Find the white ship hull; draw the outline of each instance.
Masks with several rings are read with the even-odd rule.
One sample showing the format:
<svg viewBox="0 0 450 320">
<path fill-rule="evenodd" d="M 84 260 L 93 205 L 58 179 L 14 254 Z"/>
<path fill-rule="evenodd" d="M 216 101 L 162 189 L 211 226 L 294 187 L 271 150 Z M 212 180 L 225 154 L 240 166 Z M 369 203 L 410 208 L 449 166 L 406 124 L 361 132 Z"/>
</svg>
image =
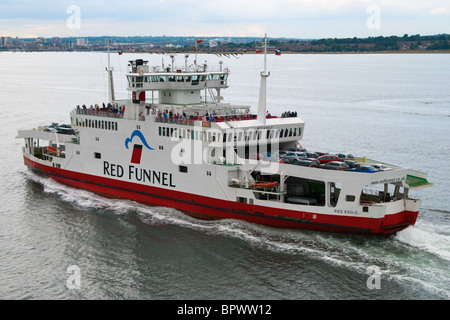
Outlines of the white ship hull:
<svg viewBox="0 0 450 320">
<path fill-rule="evenodd" d="M 23 147 L 25 165 L 37 171 L 42 172 L 63 183 L 111 197 L 124 198 L 154 205 L 172 207 L 199 218 L 209 219 L 222 218 L 240 219 L 276 227 L 296 228 L 350 233 L 391 234 L 415 223 L 421 202 L 401 195 L 386 202 L 363 200 L 360 194 L 364 187 L 379 183 L 389 183 L 404 184 L 408 169 L 399 168 L 373 174 L 328 170 L 277 163 L 261 162 L 258 171 L 263 177 L 272 175 L 275 166 L 277 176 L 297 177 L 302 181 L 296 185 L 301 187 L 303 181 L 316 181 L 323 187 L 324 197 L 323 203 L 318 204 L 316 199 L 299 196 L 293 198 L 297 202 L 289 202 L 282 198 L 287 192 L 241 185 L 232 185 L 237 181 L 242 181 L 247 172 L 253 170 L 260 161 L 241 159 L 243 164 L 203 163 L 194 163 L 194 154 L 190 159 L 192 164 L 185 163 L 179 164 L 173 162 L 173 152 L 181 147 L 194 149 L 196 141 L 182 144 L 181 140 L 158 136 L 158 127 L 162 125 L 169 127 L 174 125 L 156 122 L 156 117 L 149 117 L 142 121 L 113 118 L 104 121 L 118 122 L 118 130 L 83 128 L 77 138 L 58 134 L 59 139 L 52 133 L 33 130 L 20 132 L 19 136 L 28 139 L 34 135 L 42 140 L 57 140 L 64 145 L 64 157 L 55 155 L 45 149 L 48 157 L 36 156 L 30 147 Z M 154 150 L 143 147 L 138 157 L 131 142 L 126 146 L 126 141 L 136 129 L 137 122 L 146 143 Z M 330 183 L 341 183 L 339 198 L 336 203 L 331 194 Z M 201 144 L 200 149 L 203 155 L 209 146 Z M 74 110 L 72 120 L 78 116 Z M 185 168 L 186 172 L 180 172 L 181 167 Z M 273 199 L 261 197 L 271 195 Z"/>
</svg>

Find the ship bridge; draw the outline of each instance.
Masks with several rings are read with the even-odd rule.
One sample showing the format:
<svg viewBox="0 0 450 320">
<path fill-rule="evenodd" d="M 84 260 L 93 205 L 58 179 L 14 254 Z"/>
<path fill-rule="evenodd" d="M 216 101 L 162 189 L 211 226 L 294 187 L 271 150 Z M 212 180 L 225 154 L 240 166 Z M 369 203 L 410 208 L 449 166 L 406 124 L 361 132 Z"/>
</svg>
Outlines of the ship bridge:
<svg viewBox="0 0 450 320">
<path fill-rule="evenodd" d="M 185 57 L 185 67 L 174 67 L 174 56 L 172 55 L 172 64 L 169 66 L 151 66 L 147 65 L 148 61 L 141 59 L 133 60 L 129 61 L 127 76 L 128 84 L 127 90 L 132 92 L 132 98 L 135 103 L 146 102 L 146 91 L 151 91 L 151 99 L 152 103 L 176 105 L 190 105 L 199 104 L 206 101 L 209 95 L 210 102 L 217 103 L 221 102 L 220 89 L 228 87 L 227 80 L 229 73 L 229 69 L 223 67 L 222 61 L 219 62 L 219 66 L 215 68 L 208 66 L 206 62 L 202 65 L 188 65 L 187 60 L 187 54 Z M 204 101 L 202 101 L 201 91 L 204 91 Z"/>
</svg>

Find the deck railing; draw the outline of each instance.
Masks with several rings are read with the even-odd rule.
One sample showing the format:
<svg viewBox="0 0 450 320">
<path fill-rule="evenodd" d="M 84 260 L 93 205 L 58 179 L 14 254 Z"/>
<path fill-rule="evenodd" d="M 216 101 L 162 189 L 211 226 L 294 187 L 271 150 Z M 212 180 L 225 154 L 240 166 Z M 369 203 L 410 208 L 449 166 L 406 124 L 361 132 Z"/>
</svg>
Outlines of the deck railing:
<svg viewBox="0 0 450 320">
<path fill-rule="evenodd" d="M 256 115 L 247 114 L 249 115 L 233 116 L 212 116 L 210 117 L 192 116 L 189 118 L 174 116 L 170 117 L 170 115 L 165 116 L 161 115 L 156 116 L 155 122 L 167 123 L 171 123 L 183 125 L 193 125 L 197 121 L 201 121 L 204 126 L 210 127 L 210 122 L 240 121 L 256 119 Z"/>
<path fill-rule="evenodd" d="M 111 109 L 103 108 L 96 110 L 98 109 L 87 109 L 77 108 L 76 110 L 77 114 L 78 114 L 103 117 L 116 118 L 123 118 L 123 114 L 124 110 L 122 109 Z"/>
</svg>

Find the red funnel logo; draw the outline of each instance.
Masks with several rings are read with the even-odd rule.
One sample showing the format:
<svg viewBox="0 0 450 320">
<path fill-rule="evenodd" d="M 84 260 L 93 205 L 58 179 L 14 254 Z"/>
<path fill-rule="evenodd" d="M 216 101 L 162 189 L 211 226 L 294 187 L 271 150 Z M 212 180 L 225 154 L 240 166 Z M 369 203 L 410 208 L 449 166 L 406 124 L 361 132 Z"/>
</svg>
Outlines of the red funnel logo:
<svg viewBox="0 0 450 320">
<path fill-rule="evenodd" d="M 128 150 L 129 149 L 129 145 L 132 141 L 134 137 L 138 137 L 141 141 L 142 144 L 134 144 L 131 161 L 131 163 L 140 164 L 143 146 L 143 145 L 150 150 L 155 150 L 148 145 L 146 140 L 142 133 L 138 130 L 135 130 L 131 135 L 131 137 L 126 139 L 125 142 L 125 146 Z"/>
</svg>

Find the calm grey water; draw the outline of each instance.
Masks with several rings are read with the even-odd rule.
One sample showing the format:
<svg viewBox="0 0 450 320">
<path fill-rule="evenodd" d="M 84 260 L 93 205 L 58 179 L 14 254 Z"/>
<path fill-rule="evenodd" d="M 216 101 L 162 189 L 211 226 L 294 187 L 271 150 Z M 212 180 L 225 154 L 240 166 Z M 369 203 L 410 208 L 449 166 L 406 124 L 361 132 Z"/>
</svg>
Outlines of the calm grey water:
<svg viewBox="0 0 450 320">
<path fill-rule="evenodd" d="M 2 52 L 0 56 L 0 240 L 0 299 L 370 299 L 450 299 L 450 172 L 448 168 L 450 127 L 450 55 L 441 54 L 331 55 L 285 55 L 268 57 L 268 106 L 272 114 L 295 110 L 306 122 L 303 145 L 311 150 L 352 153 L 427 171 L 435 187 L 416 191 L 412 194 L 423 199 L 422 210 L 416 225 L 388 238 L 342 235 L 293 230 L 280 230 L 232 220 L 208 222 L 195 220 L 172 209 L 146 206 L 129 201 L 107 199 L 85 191 L 71 188 L 32 173 L 24 167 L 21 152 L 22 141 L 15 138 L 18 129 L 27 129 L 54 122 L 69 123 L 69 113 L 76 105 L 101 103 L 107 100 L 106 53 L 14 53 Z M 250 105 L 255 112 L 263 59 L 261 54 L 227 58 L 199 55 L 199 61 L 216 62 L 221 59 L 231 69 L 230 88 L 222 93 L 227 102 Z M 111 56 L 115 72 L 116 97 L 128 98 L 124 75 L 128 59 L 141 58 L 150 60 L 150 64 L 170 63 L 169 56 L 125 54 Z M 380 288 L 368 289 L 369 266 L 377 266 L 380 271 Z M 79 289 L 71 288 L 69 266 L 77 266 L 80 271 Z M 176 65 L 184 65 L 184 55 L 177 55 Z"/>
</svg>

